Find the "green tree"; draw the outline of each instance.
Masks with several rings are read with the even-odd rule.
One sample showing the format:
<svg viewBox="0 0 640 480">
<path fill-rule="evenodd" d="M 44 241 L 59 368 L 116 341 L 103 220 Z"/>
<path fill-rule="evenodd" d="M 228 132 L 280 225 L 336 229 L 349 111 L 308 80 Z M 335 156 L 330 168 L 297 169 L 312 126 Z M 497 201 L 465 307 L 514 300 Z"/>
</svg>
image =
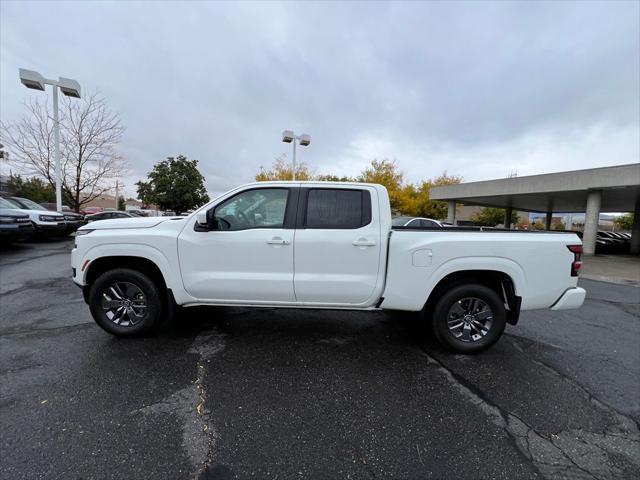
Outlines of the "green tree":
<svg viewBox="0 0 640 480">
<path fill-rule="evenodd" d="M 269 170 L 267 170 L 261 166 L 259 171 L 255 178 L 256 181 L 289 181 L 293 179 L 293 170 L 292 166 L 285 162 L 284 158 L 278 157 L 274 162 Z M 296 180 L 304 181 L 312 179 L 312 175 L 307 165 L 303 163 L 296 164 Z"/>
<path fill-rule="evenodd" d="M 177 158 L 169 157 L 155 165 L 153 171 L 148 174 L 148 181 L 140 181 L 136 183 L 139 199 L 146 205 L 154 204 L 164 210 L 170 210 L 176 213 L 181 213 L 199 206 L 209 201 L 209 197 L 204 186 L 204 178 L 197 168 L 198 160 L 190 160 L 179 154 Z"/>
<path fill-rule="evenodd" d="M 505 215 L 506 213 L 504 208 L 485 207 L 472 217 L 473 221 L 481 225 L 494 227 L 499 224 L 504 224 Z M 511 224 L 517 224 L 518 218 L 517 212 L 513 211 L 511 217 Z"/>
<path fill-rule="evenodd" d="M 127 210 L 126 209 L 126 204 L 124 196 L 120 195 L 118 199 L 118 210 L 123 211 Z"/>
<path fill-rule="evenodd" d="M 56 203 L 56 197 L 55 188 L 51 185 L 36 177 L 24 179 L 19 175 L 11 175 L 7 183 L 7 189 L 14 196 L 27 198 L 32 200 L 37 203 Z M 63 203 L 67 203 L 69 199 L 63 194 Z"/>
<path fill-rule="evenodd" d="M 626 213 L 626 214 L 618 216 L 614 218 L 614 223 L 618 229 L 628 231 L 630 231 L 632 228 L 634 217 L 633 213 Z"/>
</svg>

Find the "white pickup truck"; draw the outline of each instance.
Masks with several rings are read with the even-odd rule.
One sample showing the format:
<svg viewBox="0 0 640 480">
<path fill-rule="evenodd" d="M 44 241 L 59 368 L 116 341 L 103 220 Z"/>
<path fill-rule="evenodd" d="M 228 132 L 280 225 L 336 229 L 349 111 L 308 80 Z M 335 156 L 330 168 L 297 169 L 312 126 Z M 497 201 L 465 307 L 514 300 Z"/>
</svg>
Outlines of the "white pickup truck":
<svg viewBox="0 0 640 480">
<path fill-rule="evenodd" d="M 436 338 L 448 349 L 462 353 L 475 353 L 497 342 L 507 323 L 516 324 L 520 310 L 579 308 L 587 292 L 577 285 L 582 247 L 579 238 L 571 233 L 504 231 L 488 229 L 392 227 L 389 199 L 385 187 L 373 184 L 314 182 L 264 182 L 244 185 L 222 195 L 187 217 L 156 217 L 96 221 L 79 229 L 71 257 L 74 282 L 80 285 L 95 321 L 107 332 L 125 337 L 149 332 L 175 311 L 176 306 L 227 305 L 338 309 L 422 311 L 432 323 Z"/>
</svg>

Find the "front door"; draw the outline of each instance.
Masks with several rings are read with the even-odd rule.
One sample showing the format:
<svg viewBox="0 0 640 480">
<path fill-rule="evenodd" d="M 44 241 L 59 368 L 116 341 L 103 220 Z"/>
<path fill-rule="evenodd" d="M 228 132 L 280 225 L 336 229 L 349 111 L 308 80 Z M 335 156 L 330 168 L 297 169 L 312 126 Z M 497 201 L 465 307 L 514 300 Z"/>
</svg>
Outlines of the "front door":
<svg viewBox="0 0 640 480">
<path fill-rule="evenodd" d="M 195 225 L 185 227 L 179 238 L 178 247 L 181 270 L 185 289 L 192 296 L 201 300 L 222 303 L 253 303 L 294 302 L 293 273 L 293 247 L 294 227 L 284 228 L 288 205 L 295 207 L 292 197 L 295 189 L 268 187 L 243 191 L 223 201 L 207 213 L 215 228 L 204 231 Z"/>
</svg>

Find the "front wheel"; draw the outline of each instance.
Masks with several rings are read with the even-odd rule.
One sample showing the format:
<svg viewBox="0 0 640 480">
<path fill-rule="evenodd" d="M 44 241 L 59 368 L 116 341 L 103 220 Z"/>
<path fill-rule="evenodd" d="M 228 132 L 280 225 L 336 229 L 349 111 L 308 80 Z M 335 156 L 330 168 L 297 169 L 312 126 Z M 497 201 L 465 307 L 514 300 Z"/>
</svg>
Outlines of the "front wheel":
<svg viewBox="0 0 640 480">
<path fill-rule="evenodd" d="M 433 311 L 433 329 L 436 337 L 441 344 L 450 351 L 467 354 L 476 353 L 490 347 L 501 337 L 506 325 L 506 312 L 503 301 L 495 291 L 483 285 L 477 284 L 465 284 L 454 287 L 438 300 Z"/>
<path fill-rule="evenodd" d="M 136 336 L 145 334 L 156 328 L 160 324 L 163 317 L 163 303 L 161 293 L 155 283 L 147 276 L 139 271 L 123 268 L 119 268 L 102 273 L 92 285 L 89 292 L 89 304 L 92 315 L 97 324 L 106 331 L 117 336 Z"/>
</svg>

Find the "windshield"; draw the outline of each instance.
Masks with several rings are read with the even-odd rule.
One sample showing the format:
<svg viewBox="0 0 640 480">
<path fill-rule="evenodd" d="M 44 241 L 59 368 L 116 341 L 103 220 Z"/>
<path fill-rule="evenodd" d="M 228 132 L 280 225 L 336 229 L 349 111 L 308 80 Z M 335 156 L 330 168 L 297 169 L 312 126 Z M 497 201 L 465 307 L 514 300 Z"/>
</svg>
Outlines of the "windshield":
<svg viewBox="0 0 640 480">
<path fill-rule="evenodd" d="M 11 209 L 21 208 L 20 206 L 4 198 L 0 197 L 0 208 Z"/>
<path fill-rule="evenodd" d="M 25 198 L 19 198 L 18 201 L 25 205 L 27 209 L 34 210 L 47 210 L 46 208 L 41 205 L 40 205 L 33 201 Z"/>
<path fill-rule="evenodd" d="M 406 224 L 410 219 L 411 221 L 411 217 L 401 216 L 402 217 L 397 217 L 393 219 L 392 220 L 392 226 L 402 226 Z"/>
</svg>

